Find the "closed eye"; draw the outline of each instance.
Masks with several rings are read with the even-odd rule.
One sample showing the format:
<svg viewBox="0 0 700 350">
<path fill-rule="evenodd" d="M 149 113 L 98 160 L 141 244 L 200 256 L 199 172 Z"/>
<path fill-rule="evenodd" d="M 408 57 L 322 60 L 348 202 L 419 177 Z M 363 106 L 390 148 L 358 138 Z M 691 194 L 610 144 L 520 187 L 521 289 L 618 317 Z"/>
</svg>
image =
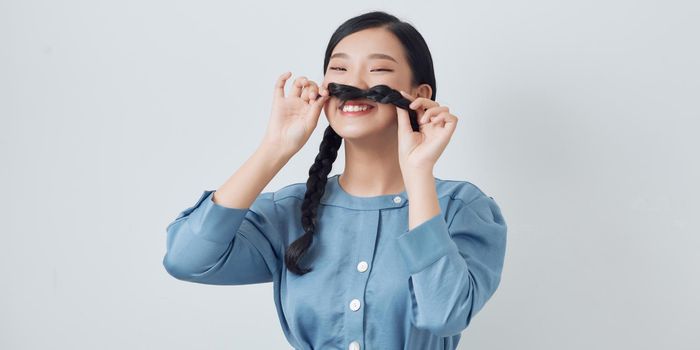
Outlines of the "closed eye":
<svg viewBox="0 0 700 350">
<path fill-rule="evenodd" d="M 346 71 L 346 69 L 341 67 L 329 67 L 329 70 Z M 370 70 L 370 72 L 379 71 L 384 71 L 393 72 L 393 70 L 389 69 L 385 69 L 381 68 L 383 69 L 376 69 Z"/>
</svg>

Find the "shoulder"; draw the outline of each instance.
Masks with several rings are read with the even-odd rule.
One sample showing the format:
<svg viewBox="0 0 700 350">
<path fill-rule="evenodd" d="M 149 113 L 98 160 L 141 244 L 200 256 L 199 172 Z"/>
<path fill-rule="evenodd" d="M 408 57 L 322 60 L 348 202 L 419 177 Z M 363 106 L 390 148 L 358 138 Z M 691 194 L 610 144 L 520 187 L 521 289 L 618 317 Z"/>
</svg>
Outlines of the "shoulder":
<svg viewBox="0 0 700 350">
<path fill-rule="evenodd" d="M 495 222 L 499 224 L 505 224 L 501 209 L 494 198 L 475 184 L 469 181 L 463 180 L 453 180 L 436 178 L 436 185 L 438 196 L 443 198 L 441 203 L 445 203 L 443 207 L 446 216 L 445 218 L 448 223 L 452 223 L 456 217 L 469 218 L 474 216 L 484 222 Z"/>
<path fill-rule="evenodd" d="M 298 212 L 304 197 L 304 183 L 292 183 L 276 189 L 261 192 L 249 207 L 249 215 L 250 219 L 265 220 L 271 222 L 276 222 L 280 223 L 286 220 L 296 220 L 296 215 Z"/>
<path fill-rule="evenodd" d="M 480 187 L 469 181 L 464 180 L 446 179 L 435 177 L 436 181 L 436 191 L 439 198 L 446 198 L 450 201 L 457 201 L 459 206 L 468 205 L 476 200 L 488 198 L 493 200 L 493 198 L 486 194 Z"/>
<path fill-rule="evenodd" d="M 306 183 L 300 182 L 296 182 L 284 186 L 277 189 L 277 190 L 265 192 L 264 193 L 269 200 L 273 202 L 277 205 L 283 205 L 303 201 L 306 189 Z"/>
<path fill-rule="evenodd" d="M 487 232 L 489 227 L 495 230 L 502 231 L 505 235 L 506 224 L 500 207 L 494 198 L 490 196 L 478 186 L 468 181 L 460 180 L 450 180 L 438 179 L 436 183 L 438 187 L 438 194 L 442 193 L 445 197 L 449 198 L 447 205 L 447 216 L 446 220 L 451 224 L 458 218 L 458 225 L 469 226 L 482 225 L 478 227 L 474 227 L 474 231 L 480 231 Z"/>
</svg>

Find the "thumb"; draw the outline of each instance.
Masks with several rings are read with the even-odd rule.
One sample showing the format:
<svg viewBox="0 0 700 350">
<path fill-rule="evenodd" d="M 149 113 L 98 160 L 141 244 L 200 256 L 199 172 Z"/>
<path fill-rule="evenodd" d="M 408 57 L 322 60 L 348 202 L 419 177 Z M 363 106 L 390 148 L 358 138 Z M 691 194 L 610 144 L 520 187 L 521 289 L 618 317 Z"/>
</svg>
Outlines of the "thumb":
<svg viewBox="0 0 700 350">
<path fill-rule="evenodd" d="M 319 115 L 320 117 L 320 112 L 323 107 L 325 103 L 330 97 L 329 95 L 325 95 L 327 96 L 317 97 L 317 98 L 312 104 L 310 108 L 311 112 L 312 117 L 313 115 L 313 120 L 309 121 L 315 124 L 318 120 Z"/>
<path fill-rule="evenodd" d="M 315 114 L 319 114 L 325 103 L 330 97 L 330 95 L 325 95 L 327 96 L 317 96 L 317 98 L 312 102 L 311 109 L 314 113 Z"/>
<path fill-rule="evenodd" d="M 398 131 L 400 134 L 403 133 L 407 133 L 409 134 L 413 132 L 413 130 L 410 123 L 409 115 L 407 111 L 397 106 L 396 106 L 398 121 Z"/>
<path fill-rule="evenodd" d="M 321 114 L 321 110 L 326 102 L 331 97 L 327 95 L 325 96 L 321 96 L 317 97 L 315 101 L 311 104 L 311 110 L 314 116 L 317 117 Z"/>
</svg>

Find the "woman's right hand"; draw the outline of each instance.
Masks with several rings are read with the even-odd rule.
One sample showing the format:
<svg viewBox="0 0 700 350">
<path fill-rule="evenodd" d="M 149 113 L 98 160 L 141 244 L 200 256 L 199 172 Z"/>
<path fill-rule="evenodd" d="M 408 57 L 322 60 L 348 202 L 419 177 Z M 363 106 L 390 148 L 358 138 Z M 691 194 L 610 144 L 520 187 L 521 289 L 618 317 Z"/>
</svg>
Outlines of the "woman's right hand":
<svg viewBox="0 0 700 350">
<path fill-rule="evenodd" d="M 321 109 L 329 98 L 329 93 L 325 87 L 320 87 L 314 82 L 303 76 L 298 77 L 294 80 L 292 92 L 289 96 L 285 96 L 285 88 L 286 80 L 291 76 L 291 72 L 287 72 L 279 76 L 274 88 L 272 109 L 267 129 L 263 140 L 264 144 L 290 157 L 300 150 L 310 137 L 317 124 Z"/>
</svg>

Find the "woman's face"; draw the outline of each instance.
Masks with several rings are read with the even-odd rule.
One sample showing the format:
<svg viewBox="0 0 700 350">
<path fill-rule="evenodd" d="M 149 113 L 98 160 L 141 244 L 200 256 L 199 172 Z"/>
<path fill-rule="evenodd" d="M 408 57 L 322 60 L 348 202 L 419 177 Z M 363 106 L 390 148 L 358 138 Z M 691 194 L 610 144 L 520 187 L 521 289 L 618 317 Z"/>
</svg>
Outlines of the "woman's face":
<svg viewBox="0 0 700 350">
<path fill-rule="evenodd" d="M 421 84 L 421 91 L 411 85 L 412 72 L 404 54 L 402 44 L 392 33 L 383 28 L 372 28 L 359 31 L 345 37 L 336 46 L 332 52 L 322 85 L 327 87 L 328 83 L 332 82 L 354 86 L 361 89 L 367 89 L 375 85 L 384 84 L 396 90 L 402 90 L 414 96 L 418 93 L 422 96 L 426 94 L 430 98 L 430 88 L 428 84 Z M 365 112 L 346 113 L 340 107 L 342 101 L 335 97 L 331 97 L 324 107 L 324 112 L 330 124 L 338 135 L 346 139 L 357 139 L 369 136 L 379 136 L 391 132 L 396 135 L 397 119 L 396 107 L 392 104 L 383 104 L 367 99 L 352 100 L 347 104 L 358 103 L 369 105 L 371 108 Z"/>
</svg>

